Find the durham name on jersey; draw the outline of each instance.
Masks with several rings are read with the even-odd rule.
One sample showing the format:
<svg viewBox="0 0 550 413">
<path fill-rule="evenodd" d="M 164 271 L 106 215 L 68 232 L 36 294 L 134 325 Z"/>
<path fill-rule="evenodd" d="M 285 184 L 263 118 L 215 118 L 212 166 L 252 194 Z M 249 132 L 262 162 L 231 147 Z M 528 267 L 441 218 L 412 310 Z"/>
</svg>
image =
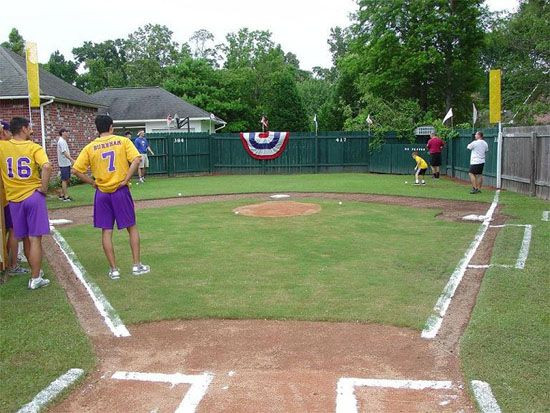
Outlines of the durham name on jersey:
<svg viewBox="0 0 550 413">
<path fill-rule="evenodd" d="M 90 168 L 99 190 L 106 193 L 110 193 L 114 192 L 125 178 L 129 169 L 129 164 L 140 155 L 131 141 L 127 138 L 114 135 L 110 135 L 95 139 L 85 147 L 79 155 L 73 167 L 78 172 L 85 173 Z"/>
<path fill-rule="evenodd" d="M 33 194 L 35 190 L 41 187 L 41 180 L 39 168 L 49 162 L 48 158 L 43 148 L 32 141 L 21 141 L 13 139 L 7 141 L 0 141 L 0 168 L 7 201 L 17 202 L 21 202 Z"/>
</svg>

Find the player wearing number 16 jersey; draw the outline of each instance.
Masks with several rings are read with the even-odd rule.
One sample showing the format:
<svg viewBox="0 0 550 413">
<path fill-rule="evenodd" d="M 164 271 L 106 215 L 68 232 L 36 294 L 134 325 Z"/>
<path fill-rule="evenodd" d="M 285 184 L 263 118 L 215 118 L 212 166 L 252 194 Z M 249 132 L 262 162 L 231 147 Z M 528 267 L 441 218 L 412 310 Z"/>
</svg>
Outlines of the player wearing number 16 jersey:
<svg viewBox="0 0 550 413">
<path fill-rule="evenodd" d="M 102 229 L 102 240 L 103 248 L 110 265 L 109 276 L 113 279 L 117 279 L 121 276 L 116 262 L 112 239 L 114 225 L 116 221 L 118 229 L 126 228 L 129 234 L 133 263 L 132 271 L 134 275 L 140 275 L 149 272 L 149 266 L 140 263 L 140 239 L 137 227 L 133 200 L 128 187 L 128 183 L 140 164 L 141 158 L 133 143 L 127 138 L 120 136 L 113 135 L 113 120 L 107 115 L 98 115 L 94 121 L 100 136 L 87 145 L 81 152 L 73 166 L 73 173 L 83 181 L 90 184 L 96 188 L 94 203 L 94 226 Z M 95 180 L 85 174 L 89 168 Z"/>
<path fill-rule="evenodd" d="M 0 141 L 0 164 L 1 174 L 9 207 L 13 228 L 16 238 L 23 239 L 26 246 L 27 258 L 31 268 L 31 277 L 28 286 L 32 290 L 49 285 L 49 280 L 43 278 L 41 269 L 42 251 L 41 239 L 43 235 L 49 234 L 50 230 L 46 202 L 46 194 L 51 173 L 51 166 L 43 148 L 30 140 L 33 132 L 28 119 L 14 116 L 10 123 L 10 128 L 13 138 L 8 141 Z"/>
</svg>

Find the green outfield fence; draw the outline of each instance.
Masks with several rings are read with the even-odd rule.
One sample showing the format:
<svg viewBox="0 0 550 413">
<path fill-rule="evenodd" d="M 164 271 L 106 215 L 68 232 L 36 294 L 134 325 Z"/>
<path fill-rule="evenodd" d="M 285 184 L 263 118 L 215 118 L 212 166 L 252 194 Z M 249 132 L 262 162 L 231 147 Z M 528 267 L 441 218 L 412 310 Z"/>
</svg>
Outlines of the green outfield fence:
<svg viewBox="0 0 550 413">
<path fill-rule="evenodd" d="M 289 143 L 281 156 L 273 160 L 257 160 L 250 157 L 243 147 L 238 133 L 219 133 L 215 134 L 201 133 L 169 132 L 171 133 L 151 133 L 147 135 L 155 155 L 149 155 L 150 165 L 149 173 L 174 175 L 179 174 L 208 173 L 243 174 L 280 174 L 342 172 L 364 172 L 402 174 L 411 174 L 415 164 L 411 157 L 411 152 L 415 150 L 429 162 L 429 156 L 424 146 L 429 136 L 411 137 L 412 143 L 399 139 L 393 134 L 388 134 L 381 145 L 375 149 L 369 148 L 371 138 L 367 132 L 320 132 L 317 137 L 314 133 L 291 132 Z M 447 145 L 442 155 L 442 172 L 463 179 L 468 179 L 468 172 L 470 151 L 465 147 L 472 139 L 472 130 L 459 130 L 459 136 Z M 487 184 L 494 185 L 496 174 L 496 143 L 497 129 L 485 129 L 484 134 L 490 149 L 484 173 Z"/>
</svg>

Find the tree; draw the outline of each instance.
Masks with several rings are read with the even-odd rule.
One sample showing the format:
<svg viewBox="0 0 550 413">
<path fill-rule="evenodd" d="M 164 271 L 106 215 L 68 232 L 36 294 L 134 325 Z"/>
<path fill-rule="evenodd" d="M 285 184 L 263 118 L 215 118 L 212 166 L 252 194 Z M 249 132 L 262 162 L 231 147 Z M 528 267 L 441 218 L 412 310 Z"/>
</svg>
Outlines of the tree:
<svg viewBox="0 0 550 413">
<path fill-rule="evenodd" d="M 206 29 L 201 29 L 197 31 L 195 31 L 189 40 L 193 46 L 193 50 L 192 54 L 194 58 L 198 59 L 202 59 L 207 61 L 213 66 L 217 66 L 217 61 L 219 58 L 218 54 L 215 48 L 211 48 L 206 45 L 214 41 L 214 35 Z"/>
<path fill-rule="evenodd" d="M 364 85 L 362 89 L 376 96 L 394 99 L 412 99 L 418 102 L 424 112 L 431 111 L 442 114 L 452 106 L 458 118 L 467 119 L 470 113 L 471 95 L 476 90 L 483 78 L 479 60 L 483 37 L 482 17 L 483 9 L 481 0 L 389 0 L 382 2 L 375 0 L 360 0 L 355 24 L 351 28 L 351 38 L 345 57 L 339 59 L 339 64 L 346 66 L 347 77 L 355 86 Z M 345 102 L 350 105 L 355 103 L 345 98 Z M 354 93 L 348 93 L 354 99 Z"/>
<path fill-rule="evenodd" d="M 78 64 L 70 60 L 65 60 L 64 54 L 62 54 L 57 50 L 51 54 L 49 60 L 43 67 L 46 70 L 54 75 L 71 84 L 75 84 L 75 82 L 78 76 L 77 67 L 78 69 Z"/>
<path fill-rule="evenodd" d="M 337 26 L 330 29 L 330 33 L 328 41 L 329 49 L 332 55 L 332 62 L 335 66 L 339 59 L 345 55 L 347 51 L 350 40 L 350 30 L 345 28 L 343 29 Z"/>
<path fill-rule="evenodd" d="M 298 131 L 303 131 L 308 129 L 308 124 L 302 100 L 297 88 L 294 74 L 289 70 L 275 71 L 272 75 L 263 100 L 263 108 L 269 120 L 271 130 Z"/>
<path fill-rule="evenodd" d="M 23 56 L 25 53 L 25 40 L 21 35 L 16 28 L 12 28 L 8 36 L 8 41 L 1 44 L 1 46 L 11 50 L 16 53 Z"/>
<path fill-rule="evenodd" d="M 128 39 L 124 43 L 124 47 L 126 58 L 126 72 L 128 76 L 128 83 L 132 86 L 157 86 L 162 84 L 165 68 L 176 63 L 179 57 L 178 49 L 179 47 L 178 43 L 172 40 L 172 36 L 173 32 L 163 25 L 159 25 L 147 24 L 129 35 Z"/>
<path fill-rule="evenodd" d="M 251 31 L 247 28 L 242 28 L 236 33 L 230 33 L 226 36 L 227 44 L 222 45 L 221 47 L 225 55 L 225 62 L 224 67 L 230 69 L 242 67 L 253 67 L 257 61 L 275 47 L 274 43 L 271 39 L 271 32 L 267 31 Z"/>
<path fill-rule="evenodd" d="M 330 100 L 332 89 L 332 84 L 324 79 L 310 78 L 297 83 L 298 91 L 302 100 L 306 117 L 310 126 L 309 130 L 314 130 L 313 120 L 314 114 L 319 114 L 324 103 Z M 318 116 L 318 120 L 320 120 L 320 116 Z"/>
<path fill-rule="evenodd" d="M 163 85 L 165 89 L 187 101 L 204 109 L 211 112 L 217 113 L 217 103 L 219 99 L 223 99 L 223 93 L 219 87 L 219 81 L 216 70 L 204 59 L 195 59 L 188 56 L 181 59 L 178 64 L 167 68 L 166 75 Z"/>
<path fill-rule="evenodd" d="M 490 21 L 486 44 L 483 55 L 483 62 L 485 69 L 498 68 L 502 69 L 502 94 L 503 108 L 513 115 L 508 116 L 508 120 L 515 115 L 514 123 L 532 124 L 536 122 L 537 116 L 546 114 L 550 112 L 550 104 L 548 92 L 550 85 L 549 71 L 550 63 L 550 28 L 548 24 L 550 17 L 550 6 L 548 2 L 543 0 L 530 0 L 521 2 L 517 12 L 503 16 L 499 14 L 493 15 Z M 486 87 L 482 94 L 487 97 L 488 92 Z"/>
<path fill-rule="evenodd" d="M 93 93 L 108 87 L 123 87 L 128 86 L 128 77 L 125 69 L 127 60 L 125 49 L 125 41 L 121 39 L 117 39 L 98 43 L 87 41 L 80 47 L 74 48 L 72 52 L 78 65 L 83 65 L 86 72 L 79 76 L 76 80 L 77 87 L 89 93 Z"/>
</svg>

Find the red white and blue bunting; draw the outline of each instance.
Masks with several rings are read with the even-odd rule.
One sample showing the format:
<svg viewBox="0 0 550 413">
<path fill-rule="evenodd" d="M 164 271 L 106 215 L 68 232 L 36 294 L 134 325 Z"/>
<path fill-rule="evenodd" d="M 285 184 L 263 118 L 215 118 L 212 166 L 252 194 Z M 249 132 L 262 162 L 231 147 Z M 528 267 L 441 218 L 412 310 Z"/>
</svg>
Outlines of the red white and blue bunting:
<svg viewBox="0 0 550 413">
<path fill-rule="evenodd" d="M 256 159 L 266 160 L 278 158 L 283 152 L 288 142 L 290 134 L 289 132 L 250 132 L 246 133 L 241 133 L 240 136 L 243 146 L 250 156 Z"/>
</svg>

